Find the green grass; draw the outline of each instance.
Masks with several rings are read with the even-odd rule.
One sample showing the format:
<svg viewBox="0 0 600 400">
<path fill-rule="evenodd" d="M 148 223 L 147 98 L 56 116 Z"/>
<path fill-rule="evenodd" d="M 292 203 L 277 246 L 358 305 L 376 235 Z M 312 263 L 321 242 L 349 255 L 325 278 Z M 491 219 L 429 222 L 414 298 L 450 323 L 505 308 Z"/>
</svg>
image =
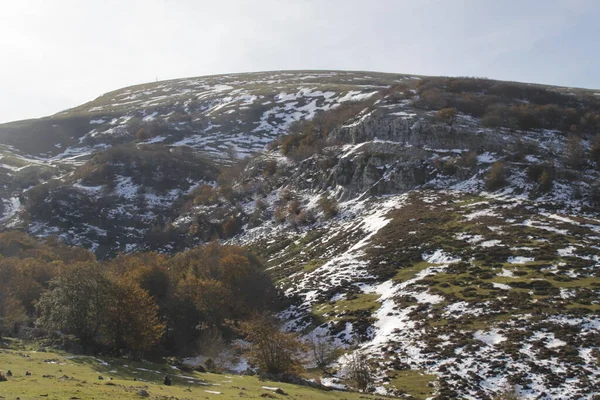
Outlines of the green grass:
<svg viewBox="0 0 600 400">
<path fill-rule="evenodd" d="M 378 300 L 380 296 L 379 294 L 366 294 L 362 293 L 354 296 L 348 299 L 344 299 L 334 302 L 322 304 L 318 304 L 313 307 L 313 314 L 319 316 L 323 316 L 342 313 L 353 314 L 358 312 L 367 311 L 374 313 L 379 308 L 381 304 Z"/>
<path fill-rule="evenodd" d="M 398 282 L 404 282 L 413 278 L 420 272 L 433 265 L 429 263 L 425 262 L 420 262 L 408 267 L 399 269 L 395 276 L 391 279 Z"/>
<path fill-rule="evenodd" d="M 399 390 L 403 391 L 414 397 L 415 399 L 422 400 L 429 398 L 434 394 L 434 388 L 429 385 L 435 383 L 437 379 L 436 375 L 427 374 L 417 370 L 404 370 L 397 372 L 395 377 L 390 382 L 390 386 L 394 387 Z"/>
<path fill-rule="evenodd" d="M 65 353 L 39 352 L 27 350 L 4 349 L 0 351 L 0 366 L 2 373 L 10 369 L 14 375 L 6 382 L 0 382 L 0 399 L 37 399 L 41 398 L 54 399 L 139 399 L 138 391 L 146 389 L 152 399 L 260 399 L 263 394 L 267 393 L 281 399 L 373 399 L 376 397 L 356 393 L 332 391 L 323 391 L 302 386 L 258 380 L 258 377 L 178 371 L 166 364 L 160 364 L 102 357 L 102 361 L 110 365 L 105 365 L 99 359 L 85 356 L 73 356 Z M 283 388 L 287 395 L 280 395 L 261 388 L 264 386 Z M 166 373 L 173 379 L 173 386 L 163 386 L 163 378 Z M 31 372 L 32 376 L 25 376 L 26 371 Z M 99 375 L 105 379 L 99 381 Z"/>
<path fill-rule="evenodd" d="M 314 259 L 304 264 L 303 268 L 303 272 L 308 273 L 315 271 L 317 269 L 326 263 L 326 260 L 322 259 Z"/>
</svg>

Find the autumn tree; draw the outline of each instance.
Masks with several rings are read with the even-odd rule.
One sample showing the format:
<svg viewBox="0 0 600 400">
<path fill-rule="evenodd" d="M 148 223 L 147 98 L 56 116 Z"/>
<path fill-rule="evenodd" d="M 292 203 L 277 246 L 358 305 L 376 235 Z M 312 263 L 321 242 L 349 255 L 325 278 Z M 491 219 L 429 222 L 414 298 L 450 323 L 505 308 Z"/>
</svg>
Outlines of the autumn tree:
<svg viewBox="0 0 600 400">
<path fill-rule="evenodd" d="M 107 311 L 104 327 L 105 335 L 110 338 L 110 345 L 116 350 L 146 351 L 151 349 L 159 342 L 165 327 L 159 320 L 158 307 L 148 293 L 128 278 L 113 281 L 110 292 L 110 296 L 106 305 Z"/>
<path fill-rule="evenodd" d="M 301 354 L 304 349 L 304 345 L 299 340 L 297 335 L 293 333 L 281 332 L 281 323 L 268 314 L 263 313 L 254 316 L 251 320 L 247 321 L 242 324 L 242 331 L 250 344 L 247 350 L 247 355 L 251 363 L 259 367 L 261 371 L 272 374 L 277 374 L 296 373 L 301 370 L 302 366 L 301 361 Z"/>
<path fill-rule="evenodd" d="M 19 327 L 21 325 L 25 324 L 29 320 L 25 309 L 10 291 L 10 289 L 5 285 L 0 284 L 0 336 L 7 335 L 15 332 Z"/>
</svg>

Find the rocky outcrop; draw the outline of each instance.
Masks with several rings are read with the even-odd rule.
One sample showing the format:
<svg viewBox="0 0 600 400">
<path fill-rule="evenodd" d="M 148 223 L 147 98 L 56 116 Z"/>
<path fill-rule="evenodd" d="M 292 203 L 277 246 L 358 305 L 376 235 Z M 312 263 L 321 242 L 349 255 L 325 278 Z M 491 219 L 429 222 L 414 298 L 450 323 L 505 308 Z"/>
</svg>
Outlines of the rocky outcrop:
<svg viewBox="0 0 600 400">
<path fill-rule="evenodd" d="M 392 109 L 380 108 L 363 117 L 360 121 L 343 126 L 332 133 L 331 140 L 355 144 L 377 140 L 397 142 L 405 146 L 422 147 L 437 149 L 463 149 L 497 151 L 505 147 L 508 142 L 514 142 L 518 138 L 512 135 L 500 135 L 481 128 L 480 124 L 472 119 L 463 117 L 451 124 L 441 122 L 423 112 L 402 105 L 402 108 Z"/>
</svg>

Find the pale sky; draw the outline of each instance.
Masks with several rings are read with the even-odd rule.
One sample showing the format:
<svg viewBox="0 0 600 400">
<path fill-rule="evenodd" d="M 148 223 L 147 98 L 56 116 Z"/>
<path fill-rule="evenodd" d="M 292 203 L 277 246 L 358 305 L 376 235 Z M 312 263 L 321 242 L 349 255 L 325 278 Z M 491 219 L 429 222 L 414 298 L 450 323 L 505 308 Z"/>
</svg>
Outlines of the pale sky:
<svg viewBox="0 0 600 400">
<path fill-rule="evenodd" d="M 429 75 L 473 76 L 600 89 L 600 1 L 592 0 L 216 0 L 0 0 L 0 122 L 50 115 L 97 97 L 108 91 L 149 81 L 223 73 L 291 69 L 328 69 L 361 70 Z"/>
</svg>

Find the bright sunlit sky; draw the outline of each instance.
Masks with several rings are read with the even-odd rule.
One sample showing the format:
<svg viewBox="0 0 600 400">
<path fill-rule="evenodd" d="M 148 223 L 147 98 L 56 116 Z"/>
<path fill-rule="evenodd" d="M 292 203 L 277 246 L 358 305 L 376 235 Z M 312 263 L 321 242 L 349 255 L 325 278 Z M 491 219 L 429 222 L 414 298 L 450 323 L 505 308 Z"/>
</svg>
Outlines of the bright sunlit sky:
<svg viewBox="0 0 600 400">
<path fill-rule="evenodd" d="M 111 90 L 149 81 L 223 73 L 289 69 L 341 69 L 437 75 L 457 75 L 595 88 L 600 87 L 600 0 L 244 0 L 1 0 L 0 8 L 0 122 L 44 116 L 78 105 Z"/>
</svg>

